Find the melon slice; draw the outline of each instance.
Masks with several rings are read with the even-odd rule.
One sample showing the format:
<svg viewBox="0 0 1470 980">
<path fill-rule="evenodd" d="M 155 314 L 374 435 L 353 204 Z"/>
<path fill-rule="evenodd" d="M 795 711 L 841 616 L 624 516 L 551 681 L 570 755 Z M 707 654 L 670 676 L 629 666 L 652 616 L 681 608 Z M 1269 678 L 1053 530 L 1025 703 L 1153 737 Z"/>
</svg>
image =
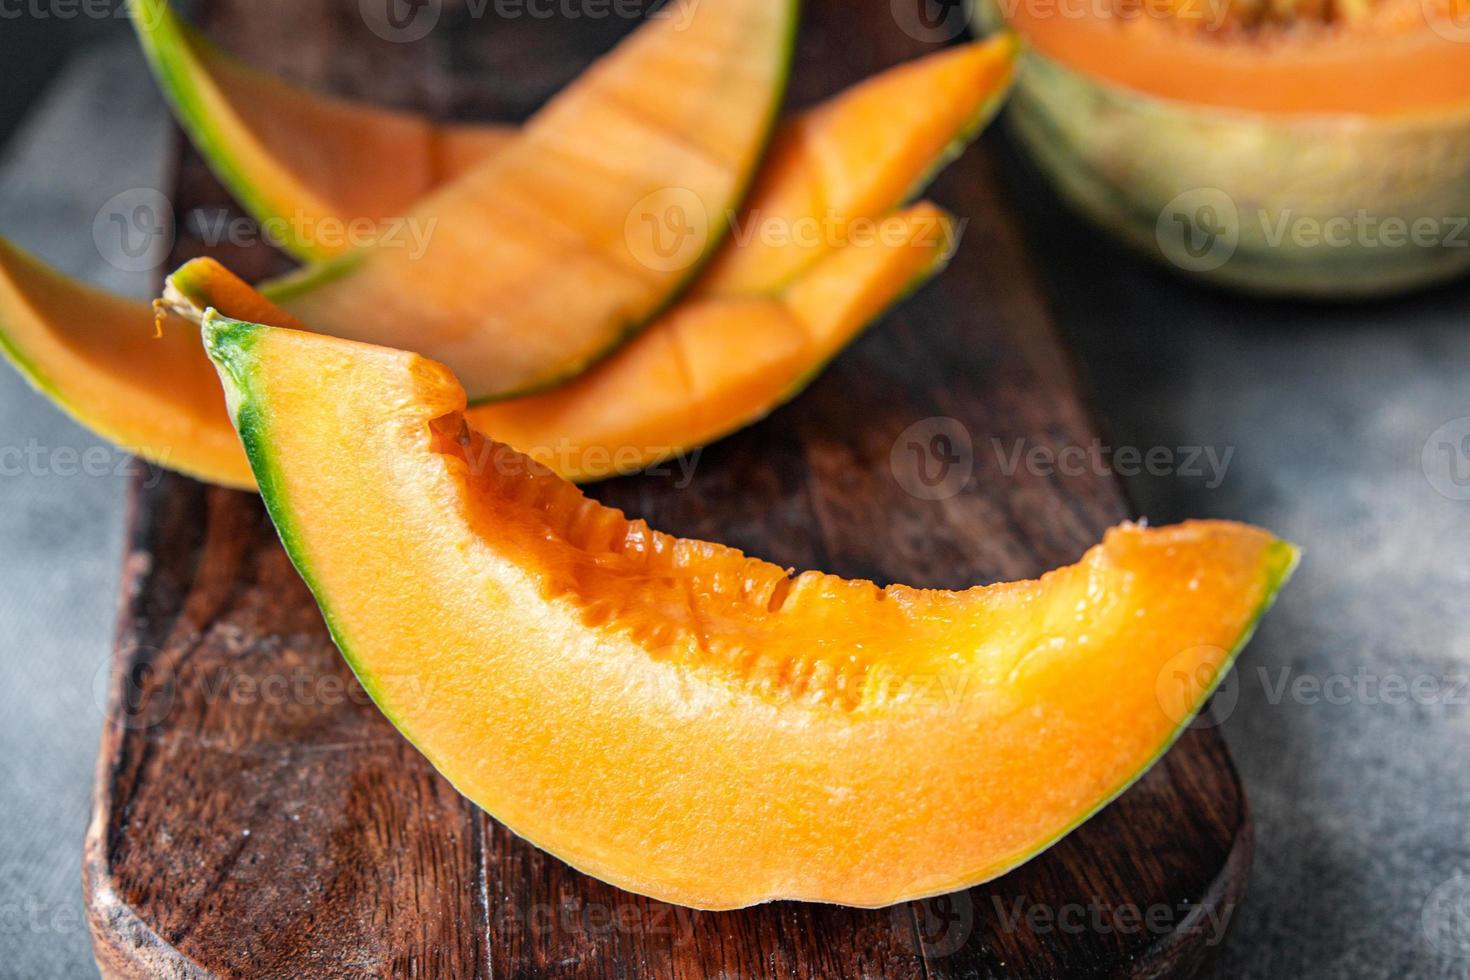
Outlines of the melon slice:
<svg viewBox="0 0 1470 980">
<path fill-rule="evenodd" d="M 372 247 L 358 248 L 273 285 L 273 294 L 301 318 L 324 332 L 424 351 L 455 365 L 477 400 L 502 398 L 547 387 L 583 371 L 656 316 L 714 252 L 757 169 L 776 117 L 788 73 L 798 0 L 685 0 L 661 11 L 546 105 L 500 150 L 386 223 Z M 183 79 L 200 80 L 165 59 L 160 72 L 182 105 L 192 96 L 199 112 L 231 118 L 226 103 L 208 103 Z M 236 168 L 235 182 L 246 182 L 240 163 L 260 141 L 250 129 L 241 127 L 243 145 L 209 153 L 223 171 Z M 280 186 L 267 159 L 250 170 L 276 192 Z M 284 127 L 310 143 L 316 139 L 286 113 Z M 188 47 L 181 42 L 151 45 L 158 56 Z"/>
<path fill-rule="evenodd" d="M 456 366 L 475 401 L 498 399 L 540 390 L 580 373 L 650 322 L 713 253 L 756 170 L 775 120 L 789 65 L 798 0 L 685 0 L 675 8 L 662 11 L 538 112 L 503 150 L 419 202 L 394 225 L 400 234 L 274 285 L 275 294 L 294 315 L 325 333 L 416 350 Z"/>
<path fill-rule="evenodd" d="M 254 478 L 233 433 L 222 395 L 198 338 L 198 327 L 173 316 L 164 317 L 155 331 L 150 304 L 90 288 L 58 273 L 0 238 L 0 348 L 30 382 L 82 424 L 120 446 L 152 462 L 214 483 L 241 488 L 254 487 Z"/>
<path fill-rule="evenodd" d="M 323 96 L 248 67 L 211 43 L 162 0 L 130 0 L 129 10 L 144 51 L 181 124 L 230 192 L 284 250 L 305 261 L 323 261 L 346 253 L 348 223 L 367 218 L 378 224 L 403 214 L 435 188 L 494 155 L 514 140 L 517 130 L 509 125 L 441 125 L 421 116 Z"/>
<path fill-rule="evenodd" d="M 950 219 L 927 207 L 908 216 L 874 218 L 866 240 L 888 244 L 886 260 L 855 259 L 873 279 L 843 283 L 832 274 L 850 260 L 833 258 L 814 282 L 827 283 L 828 299 L 796 280 L 764 294 L 740 295 L 747 269 L 769 284 L 786 276 L 788 252 L 777 235 L 728 240 L 722 251 L 746 250 L 771 257 L 771 275 L 763 275 L 760 260 L 741 262 L 732 278 L 712 268 L 700 281 L 702 312 L 689 313 L 689 298 L 629 345 L 562 389 L 475 410 L 477 424 L 524 448 L 568 478 L 587 481 L 651 464 L 665 455 L 693 448 L 761 416 L 800 388 L 865 322 L 858 314 L 866 308 L 871 319 L 902 296 L 902 276 L 912 273 L 914 285 L 943 267 L 943 248 L 926 243 L 950 232 Z M 185 359 L 160 361 L 157 347 L 114 343 L 112 338 L 153 336 L 151 314 L 142 303 L 119 299 L 93 305 L 93 291 L 27 260 L 11 262 L 12 292 L 0 291 L 0 336 L 24 372 L 83 421 L 113 439 L 122 425 L 129 448 L 168 445 L 168 458 L 148 457 L 185 472 L 234 486 L 252 484 L 247 465 L 237 449 L 213 376 L 192 344 L 184 344 Z M 906 81 L 918 65 L 933 73 L 928 105 L 937 117 L 962 121 L 947 139 L 931 138 L 928 120 L 905 109 L 913 102 L 907 81 L 892 88 L 893 120 L 907 122 L 911 138 L 944 152 L 993 113 L 1010 79 L 1015 50 L 1009 38 L 944 51 L 879 76 L 788 123 L 745 214 L 796 227 L 822 216 L 821 201 L 784 191 L 812 171 L 803 152 L 816 131 L 809 118 L 843 119 L 842 105 L 852 91 L 870 96 L 890 76 Z M 213 263 L 192 263 L 171 278 L 197 314 L 212 306 L 236 318 L 297 327 L 301 322 Z M 866 198 L 888 207 L 943 161 L 907 152 L 901 137 L 868 161 L 849 156 L 853 168 L 880 167 L 890 176 L 889 193 Z M 98 366 L 131 350 L 137 363 L 120 364 L 119 379 L 139 386 L 128 399 L 97 405 L 99 390 L 52 355 L 64 349 L 79 349 Z M 49 308 L 83 311 L 83 315 L 49 319 L 4 303 L 21 289 L 66 294 Z M 706 384 L 704 406 L 697 415 L 689 410 L 690 378 L 711 370 L 730 371 L 723 384 Z M 918 220 L 919 247 L 891 244 L 894 221 Z M 208 420 L 196 443 L 177 437 L 170 416 Z M 189 371 L 197 383 L 158 387 L 157 377 L 179 378 Z M 805 326 L 797 331 L 786 308 L 830 304 L 796 314 Z M 6 329 L 24 315 L 29 332 Z M 856 173 L 840 175 L 844 185 L 861 183 Z M 967 82 L 948 89 L 938 84 L 943 78 Z M 170 335 L 181 328 L 172 319 L 164 325 Z M 683 338 L 681 353 L 670 337 L 676 332 Z M 792 167 L 792 178 L 769 171 Z M 232 463 L 222 469 L 218 454 Z M 680 321 L 678 331 L 663 321 Z"/>
<path fill-rule="evenodd" d="M 1170 745 L 1219 679 L 1294 565 L 1295 549 L 1260 530 L 1221 521 L 1114 530 L 1077 564 L 1035 580 L 946 593 L 789 572 L 717 544 L 672 538 L 593 501 L 525 456 L 483 438 L 464 422 L 465 393 L 445 367 L 411 354 L 209 315 L 203 330 L 270 512 L 292 559 L 315 593 L 338 645 L 384 713 L 465 794 L 519 834 L 587 873 L 625 889 L 692 907 L 721 909 L 786 898 L 875 907 L 965 887 L 996 876 L 1046 848 L 1127 787 Z"/>
<path fill-rule="evenodd" d="M 582 482 L 638 471 L 708 443 L 752 423 L 795 395 L 867 324 L 946 265 L 957 237 L 952 217 L 924 201 L 875 224 L 873 233 L 832 252 L 783 290 L 767 295 L 691 298 L 678 305 L 637 338 L 589 372 L 560 387 L 538 395 L 471 408 L 467 413 L 472 424 L 573 481 Z M 230 317 L 305 330 L 305 326 L 212 260 L 202 259 L 186 264 L 169 278 L 163 305 L 196 320 L 210 307 Z"/>
</svg>

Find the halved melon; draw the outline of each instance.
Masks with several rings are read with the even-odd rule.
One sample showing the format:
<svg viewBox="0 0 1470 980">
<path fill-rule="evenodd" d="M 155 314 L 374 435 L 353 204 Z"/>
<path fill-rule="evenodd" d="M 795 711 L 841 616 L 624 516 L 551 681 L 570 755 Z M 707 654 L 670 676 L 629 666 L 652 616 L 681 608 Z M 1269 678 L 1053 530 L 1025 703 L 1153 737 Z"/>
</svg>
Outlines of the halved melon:
<svg viewBox="0 0 1470 980">
<path fill-rule="evenodd" d="M 427 196 L 385 227 L 375 243 L 272 284 L 272 295 L 296 315 L 323 332 L 423 351 L 456 366 L 476 400 L 504 398 L 544 388 L 583 371 L 654 318 L 714 252 L 755 173 L 776 119 L 789 68 L 799 0 L 681 0 L 678 8 L 661 11 L 541 109 L 502 150 Z"/>
<path fill-rule="evenodd" d="M 323 96 L 253 69 L 224 52 L 179 17 L 165 0 L 129 0 L 129 10 L 142 46 L 179 121 L 233 195 L 283 249 L 305 261 L 325 261 L 349 251 L 346 233 L 350 222 L 371 218 L 377 225 L 406 212 L 433 189 L 496 154 L 517 136 L 513 126 L 437 123 L 421 116 Z"/>
<path fill-rule="evenodd" d="M 626 889 L 695 908 L 731 908 L 782 898 L 877 906 L 965 887 L 998 875 L 1049 846 L 1128 786 L 1169 746 L 1227 668 L 1296 562 L 1295 549 L 1258 529 L 1217 521 L 1159 529 L 1119 527 L 1077 564 L 1040 579 L 950 593 L 849 581 L 811 571 L 800 576 L 714 543 L 670 538 L 593 501 L 525 456 L 485 439 L 465 423 L 465 395 L 447 368 L 410 354 L 207 315 L 203 331 L 271 514 L 292 559 L 315 593 L 338 645 L 382 710 L 462 792 L 521 835 L 587 873 Z"/>
<path fill-rule="evenodd" d="M 1470 251 L 1460 233 L 1470 207 L 1470 44 L 1465 43 L 1470 4 L 1463 0 L 1355 0 L 1351 3 L 1184 0 L 1155 4 L 1118 0 L 1082 6 L 1068 17 L 1037 4 L 984 0 L 973 8 L 984 29 L 1014 28 L 1029 42 L 1010 117 L 1020 140 L 1069 202 L 1102 226 L 1177 271 L 1255 292 L 1339 298 L 1401 291 L 1449 278 L 1470 269 Z"/>
<path fill-rule="evenodd" d="M 741 295 L 743 283 L 776 283 L 789 274 L 789 252 L 778 235 L 728 240 L 722 251 L 752 251 L 756 257 L 706 272 L 699 286 L 701 312 L 691 314 L 692 297 L 603 363 L 559 390 L 477 409 L 479 425 L 524 448 L 569 478 L 588 481 L 647 465 L 754 420 L 797 391 L 868 321 L 900 298 L 905 289 L 942 268 L 951 221 L 928 205 L 907 215 L 880 216 L 937 169 L 956 142 L 992 116 L 1004 93 L 1014 65 L 1014 43 L 1006 39 L 950 49 L 889 71 L 788 123 L 746 211 L 773 229 L 778 221 L 795 228 L 820 218 L 825 190 L 806 177 L 816 169 L 804 151 L 832 140 L 813 120 L 850 118 L 843 105 L 854 92 L 867 102 L 892 78 L 889 138 L 870 156 L 846 154 L 850 171 L 827 169 L 839 186 L 859 186 L 865 167 L 887 175 L 886 191 L 856 197 L 880 212 L 856 215 L 845 224 L 848 238 L 882 247 L 866 249 L 866 258 L 819 258 L 831 249 L 823 241 L 814 258 L 803 250 L 798 266 L 815 261 L 813 286 L 797 279 L 762 293 Z M 0 334 L 15 352 L 18 364 L 70 411 L 107 434 L 125 421 L 131 447 L 170 445 L 169 466 L 234 486 L 250 479 L 209 370 L 150 359 L 153 347 L 137 347 L 138 362 L 121 365 L 118 376 L 149 388 L 104 409 L 94 404 L 95 386 L 72 383 L 73 373 L 49 352 L 79 346 L 98 365 L 138 346 L 113 348 L 113 337 L 153 335 L 151 315 L 143 304 L 117 298 L 88 317 L 28 319 L 33 336 L 6 327 L 23 313 L 3 304 L 8 293 L 0 292 Z M 199 311 L 212 306 L 238 318 L 296 327 L 301 322 L 213 263 L 197 263 L 174 274 L 174 285 Z M 27 261 L 10 270 L 24 288 L 66 293 L 66 309 L 88 310 L 91 290 Z M 188 442 L 172 437 L 168 414 L 210 419 L 197 456 Z M 156 379 L 190 372 L 205 383 L 158 387 Z M 911 82 L 919 69 L 930 81 L 928 98 L 915 102 Z M 218 446 L 234 465 L 222 471 L 209 446 Z M 818 192 L 802 197 L 781 190 L 804 183 Z M 936 118 L 955 121 L 948 134 L 931 124 Z M 697 384 L 703 395 L 698 414 L 690 410 Z M 928 157 L 910 151 L 909 141 L 932 149 Z M 833 274 L 841 269 L 857 277 L 847 282 Z M 906 225 L 917 233 L 906 240 L 900 233 Z"/>
</svg>

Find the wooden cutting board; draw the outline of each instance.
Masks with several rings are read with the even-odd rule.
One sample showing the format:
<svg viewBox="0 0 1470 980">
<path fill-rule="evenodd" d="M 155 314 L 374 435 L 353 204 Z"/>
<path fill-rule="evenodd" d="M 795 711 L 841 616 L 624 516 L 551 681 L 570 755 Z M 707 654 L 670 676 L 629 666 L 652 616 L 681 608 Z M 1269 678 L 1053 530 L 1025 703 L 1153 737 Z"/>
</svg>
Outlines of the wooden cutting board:
<svg viewBox="0 0 1470 980">
<path fill-rule="evenodd" d="M 1001 879 L 968 892 L 873 912 L 787 902 L 733 913 L 692 913 L 618 891 L 535 851 L 456 794 L 370 705 L 341 660 L 256 498 L 170 476 L 134 486 L 109 719 L 104 733 L 83 877 L 96 955 L 104 976 L 544 977 L 1151 977 L 1188 975 L 1220 938 L 1242 893 L 1252 850 L 1245 798 L 1217 732 L 1198 725 L 1133 789 L 1049 852 Z M 673 533 L 723 541 L 784 565 L 946 589 L 1029 576 L 1073 560 L 1130 511 L 1115 479 L 1094 473 L 1067 476 L 1007 465 L 1017 449 L 1090 446 L 1096 431 L 983 146 L 950 167 L 931 195 L 970 222 L 952 268 L 866 335 L 800 399 L 751 429 L 703 451 L 689 476 L 680 468 L 594 486 L 592 494 Z M 616 18 L 477 18 L 446 8 L 434 33 L 416 44 L 386 44 L 364 28 L 357 0 L 209 0 L 203 24 L 250 61 L 329 89 L 459 117 L 521 118 L 631 25 Z M 804 104 L 897 61 L 922 54 L 954 30 L 903 0 L 809 0 L 792 100 Z M 205 248 L 188 234 L 190 210 L 230 206 L 196 158 L 182 152 L 174 204 L 182 226 L 175 261 L 208 251 L 252 277 L 276 270 L 282 261 L 265 247 Z"/>
</svg>

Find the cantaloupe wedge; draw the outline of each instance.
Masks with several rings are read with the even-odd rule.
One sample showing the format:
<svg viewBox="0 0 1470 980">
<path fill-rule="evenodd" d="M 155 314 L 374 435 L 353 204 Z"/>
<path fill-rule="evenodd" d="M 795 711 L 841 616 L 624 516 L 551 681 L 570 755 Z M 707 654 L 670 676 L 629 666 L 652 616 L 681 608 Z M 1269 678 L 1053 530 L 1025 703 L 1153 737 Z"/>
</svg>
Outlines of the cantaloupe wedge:
<svg viewBox="0 0 1470 980">
<path fill-rule="evenodd" d="M 626 889 L 695 908 L 731 908 L 782 898 L 874 907 L 969 886 L 1000 874 L 1049 846 L 1132 783 L 1173 741 L 1230 664 L 1297 560 L 1294 549 L 1261 530 L 1224 522 L 1116 529 L 1078 564 L 1036 580 L 943 593 L 788 571 L 714 543 L 671 538 L 593 501 L 525 456 L 486 440 L 465 423 L 465 394 L 447 369 L 414 355 L 209 315 L 203 329 L 267 504 L 290 555 L 316 596 L 340 649 L 382 710 L 461 791 L 519 834 L 587 873 Z"/>
<path fill-rule="evenodd" d="M 439 124 L 422 116 L 324 96 L 255 70 L 227 54 L 182 19 L 165 0 L 130 0 L 129 10 L 144 51 L 179 120 L 230 192 L 284 250 L 305 261 L 325 261 L 347 252 L 349 223 L 365 218 L 380 223 L 403 214 L 435 188 L 484 161 L 516 139 L 517 127 L 487 124 Z"/>
<path fill-rule="evenodd" d="M 400 215 L 431 187 L 501 150 L 515 134 L 510 127 L 440 124 L 423 117 L 325 97 L 254 70 L 225 54 L 180 18 L 164 0 L 133 0 L 137 31 L 175 110 L 200 150 L 246 208 L 261 222 L 302 214 L 329 216 L 337 226 L 362 216 L 380 219 Z M 738 244 L 761 243 L 761 248 L 722 249 L 701 288 L 733 293 L 770 292 L 849 234 L 851 221 L 880 214 L 912 195 L 984 126 L 1004 94 L 1013 68 L 1014 38 L 1001 34 L 992 45 L 975 44 L 906 64 L 879 75 L 787 124 L 773 148 L 754 195 L 761 206 L 748 208 L 734 229 Z M 329 258 L 336 253 L 287 240 L 294 253 L 305 259 Z M 403 146 L 404 166 L 385 166 L 384 146 Z"/>
<path fill-rule="evenodd" d="M 534 115 L 508 145 L 406 210 L 371 244 L 275 284 L 272 293 L 296 315 L 324 333 L 421 350 L 454 365 L 477 400 L 498 399 L 541 389 L 579 373 L 650 322 L 712 255 L 753 178 L 776 120 L 790 64 L 799 0 L 682 0 L 654 16 Z M 233 149 L 215 154 L 237 164 Z"/>
<path fill-rule="evenodd" d="M 471 408 L 467 414 L 473 424 L 573 481 L 583 482 L 637 471 L 705 444 L 753 422 L 798 393 L 860 329 L 947 264 L 957 235 L 952 217 L 925 201 L 876 223 L 872 234 L 829 253 L 784 289 L 766 295 L 690 298 L 600 365 L 569 383 L 544 394 Z M 197 321 L 211 307 L 229 317 L 300 329 L 306 327 L 213 260 L 199 259 L 170 275 L 162 307 Z"/>
<path fill-rule="evenodd" d="M 733 237 L 722 249 L 758 252 L 726 273 L 713 268 L 700 279 L 698 299 L 727 311 L 754 308 L 770 314 L 754 327 L 746 317 L 674 310 L 691 369 L 676 361 L 671 328 L 661 321 L 572 384 L 545 394 L 483 407 L 481 424 L 528 449 L 570 479 L 587 480 L 607 476 L 694 446 L 762 415 L 794 392 L 866 322 L 856 315 L 866 308 L 875 316 L 901 296 L 908 269 L 915 283 L 942 267 L 943 246 L 890 245 L 890 259 L 865 272 L 871 279 L 844 284 L 831 274 L 848 260 L 835 260 L 817 281 L 846 295 L 807 317 L 807 330 L 797 332 L 779 308 L 782 296 L 810 306 L 818 293 L 794 280 L 764 292 L 742 293 L 742 282 L 776 283 L 788 275 L 788 248 L 778 234 Z M 159 386 L 158 378 L 210 375 L 200 354 L 185 343 L 180 356 L 165 355 L 161 345 L 113 344 L 112 337 L 153 337 L 152 313 L 145 304 L 119 299 L 93 304 L 93 292 L 8 250 L 0 250 L 0 274 L 11 278 L 11 291 L 0 290 L 0 338 L 29 377 L 84 423 L 148 456 L 150 445 L 168 445 L 167 466 L 235 487 L 253 484 L 212 381 Z M 872 167 L 890 176 L 885 193 L 866 195 L 868 206 L 891 208 L 996 111 L 1011 78 L 1015 46 L 1004 38 L 941 52 L 884 73 L 799 116 L 784 128 L 766 170 L 791 168 L 792 177 L 767 172 L 741 220 L 746 230 L 759 215 L 767 229 L 808 226 L 825 215 L 819 194 L 793 194 L 783 188 L 817 186 L 805 177 L 815 169 L 803 149 L 828 140 L 813 119 L 847 119 L 843 105 L 854 95 L 868 101 L 892 79 L 890 139 L 870 157 L 846 156 L 854 173 L 837 172 L 843 186 L 863 183 L 856 170 Z M 292 326 L 301 321 L 216 267 L 204 263 L 179 280 L 200 312 L 211 305 L 241 318 Z M 94 365 L 131 356 L 117 371 L 118 382 L 149 387 L 101 407 L 94 386 L 55 354 L 79 348 Z M 751 385 L 728 384 L 697 416 L 688 411 L 689 379 L 699 364 L 748 374 Z M 880 212 L 853 216 L 844 223 L 849 236 L 882 242 L 895 225 Z M 174 434 L 172 417 L 209 420 L 198 450 Z M 910 82 L 917 69 L 932 80 L 928 99 L 915 103 Z M 21 293 L 51 297 L 48 303 L 7 304 Z M 42 309 L 85 311 L 86 316 L 37 316 Z M 164 332 L 188 336 L 188 327 L 166 318 Z M 822 324 L 815 347 L 794 338 L 813 329 Z M 931 125 L 933 118 L 955 121 L 947 134 Z M 908 151 L 908 140 L 931 149 L 928 157 Z M 793 381 L 791 355 L 807 357 Z M 637 392 L 609 402 L 600 392 Z M 922 248 L 929 248 L 930 265 L 914 262 Z M 770 274 L 763 273 L 759 255 L 771 256 Z M 928 240 L 949 229 L 945 218 L 933 231 Z M 830 248 L 824 240 L 814 251 L 824 255 Z M 933 117 L 911 111 L 928 106 Z M 804 253 L 800 265 L 816 260 Z"/>
</svg>

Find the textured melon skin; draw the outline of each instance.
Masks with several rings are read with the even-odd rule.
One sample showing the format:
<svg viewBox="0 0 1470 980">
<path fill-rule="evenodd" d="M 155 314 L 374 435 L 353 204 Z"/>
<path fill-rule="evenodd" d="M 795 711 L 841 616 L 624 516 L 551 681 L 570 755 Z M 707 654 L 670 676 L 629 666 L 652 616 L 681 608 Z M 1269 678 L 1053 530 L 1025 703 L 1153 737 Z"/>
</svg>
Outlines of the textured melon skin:
<svg viewBox="0 0 1470 980">
<path fill-rule="evenodd" d="M 1296 549 L 1255 528 L 1210 521 L 1157 529 L 1119 527 L 1077 564 L 1029 581 L 948 594 L 789 572 L 712 543 L 671 539 L 596 503 L 504 446 L 482 457 L 483 441 L 462 426 L 463 392 L 444 368 L 410 355 L 209 316 L 203 329 L 269 510 L 293 561 L 317 597 L 336 642 L 384 713 L 464 793 L 517 833 L 587 873 L 630 891 L 697 908 L 724 909 L 788 898 L 874 908 L 966 887 L 1002 874 L 1055 842 L 1130 785 L 1175 739 L 1225 672 L 1296 562 Z M 955 701 L 932 700 L 887 682 L 939 670 L 961 683 Z M 357 452 L 321 467 L 322 443 L 345 439 Z M 324 366 L 341 390 L 319 391 L 301 382 Z M 1199 682 L 1181 691 L 1165 684 L 1181 665 Z"/>
<path fill-rule="evenodd" d="M 1009 126 L 1065 199 L 1095 223 L 1172 270 L 1245 292 L 1332 299 L 1391 294 L 1447 280 L 1470 268 L 1470 228 L 1454 234 L 1453 221 L 1470 213 L 1470 110 L 1414 116 L 1280 115 L 1190 105 L 1141 93 L 1082 74 L 1030 48 L 1023 53 L 1010 105 Z M 1203 189 L 1222 190 L 1236 205 L 1238 242 L 1229 258 L 1213 269 L 1176 261 L 1160 247 L 1158 223 L 1179 196 L 1195 192 L 1176 208 L 1191 215 Z M 1459 237 L 1460 245 L 1362 244 L 1353 225 L 1361 211 L 1376 219 L 1433 220 L 1443 236 Z M 1345 228 L 1354 240 L 1344 245 L 1302 244 L 1276 234 L 1284 217 L 1302 228 Z M 977 7 L 978 24 L 987 32 L 1002 24 L 994 3 L 988 0 Z"/>
</svg>

